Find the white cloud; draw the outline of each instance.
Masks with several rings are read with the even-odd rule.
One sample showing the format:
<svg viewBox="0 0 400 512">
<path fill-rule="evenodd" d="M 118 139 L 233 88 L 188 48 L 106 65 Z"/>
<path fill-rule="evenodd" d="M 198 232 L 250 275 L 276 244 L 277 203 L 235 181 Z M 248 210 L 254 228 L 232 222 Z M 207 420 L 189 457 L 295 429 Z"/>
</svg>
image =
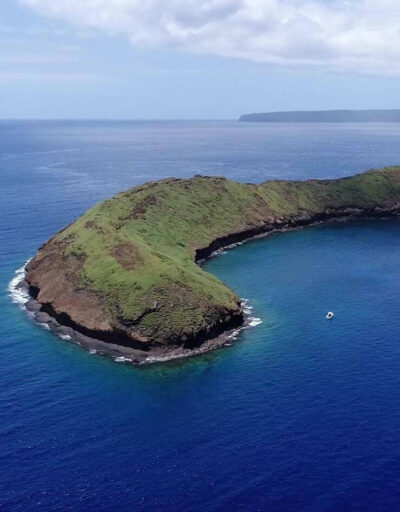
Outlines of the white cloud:
<svg viewBox="0 0 400 512">
<path fill-rule="evenodd" d="M 400 0 L 20 0 L 25 4 L 45 15 L 61 19 L 81 28 L 92 28 L 99 29 L 110 35 L 117 34 L 126 35 L 134 45 L 149 47 L 168 47 L 199 54 L 208 54 L 241 58 L 254 61 L 292 66 L 304 65 L 333 70 L 388 74 L 400 74 Z"/>
</svg>

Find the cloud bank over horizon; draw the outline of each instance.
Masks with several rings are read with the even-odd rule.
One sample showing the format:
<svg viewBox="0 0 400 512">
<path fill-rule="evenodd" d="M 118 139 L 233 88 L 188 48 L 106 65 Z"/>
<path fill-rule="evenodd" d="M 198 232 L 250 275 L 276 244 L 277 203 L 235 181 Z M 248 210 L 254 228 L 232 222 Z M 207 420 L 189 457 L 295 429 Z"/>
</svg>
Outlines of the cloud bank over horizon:
<svg viewBox="0 0 400 512">
<path fill-rule="evenodd" d="M 44 15 L 62 20 L 79 28 L 99 29 L 109 35 L 124 35 L 136 46 L 150 48 L 168 48 L 197 54 L 246 59 L 252 61 L 292 67 L 303 66 L 332 71 L 390 75 L 400 75 L 400 2 L 396 0 L 328 0 L 86 0 L 19 0 L 24 4 Z"/>
</svg>

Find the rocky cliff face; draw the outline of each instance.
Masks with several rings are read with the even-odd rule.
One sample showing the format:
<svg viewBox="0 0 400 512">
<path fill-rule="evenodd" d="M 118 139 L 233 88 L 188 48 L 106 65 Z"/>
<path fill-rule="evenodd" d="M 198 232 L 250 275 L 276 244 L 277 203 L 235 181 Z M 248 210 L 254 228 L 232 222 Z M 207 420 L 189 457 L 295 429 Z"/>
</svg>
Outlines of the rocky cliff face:
<svg viewBox="0 0 400 512">
<path fill-rule="evenodd" d="M 207 342 L 242 324 L 244 317 L 239 298 L 217 278 L 203 271 L 196 263 L 219 248 L 257 236 L 310 224 L 338 217 L 371 216 L 386 214 L 398 214 L 400 207 L 400 168 L 389 168 L 339 180 L 296 182 L 271 181 L 260 185 L 242 184 L 219 178 L 198 176 L 188 180 L 164 180 L 133 188 L 97 205 L 72 224 L 46 242 L 27 266 L 26 279 L 37 309 L 56 320 L 58 324 L 75 330 L 85 337 L 100 340 L 106 345 L 124 347 L 146 354 L 159 350 L 164 354 L 178 349 L 196 352 L 203 346 L 214 347 Z"/>
</svg>

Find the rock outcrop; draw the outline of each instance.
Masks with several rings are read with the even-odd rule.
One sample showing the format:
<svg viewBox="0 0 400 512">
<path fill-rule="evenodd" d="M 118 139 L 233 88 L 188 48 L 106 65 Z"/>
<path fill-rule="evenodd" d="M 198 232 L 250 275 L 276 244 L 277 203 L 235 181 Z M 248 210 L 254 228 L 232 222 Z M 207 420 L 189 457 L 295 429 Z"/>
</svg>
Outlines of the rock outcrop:
<svg viewBox="0 0 400 512">
<path fill-rule="evenodd" d="M 361 216 L 394 215 L 400 211 L 400 168 L 393 167 L 336 180 L 315 180 L 303 182 L 269 181 L 259 185 L 238 183 L 221 178 L 197 176 L 188 180 L 168 179 L 133 188 L 95 206 L 44 244 L 26 268 L 26 280 L 38 311 L 87 338 L 101 340 L 104 345 L 125 347 L 135 353 L 150 354 L 183 351 L 196 353 L 203 347 L 215 347 L 209 341 L 243 324 L 244 316 L 239 297 L 216 277 L 202 270 L 198 263 L 218 249 L 251 238 L 339 217 L 352 218 Z"/>
</svg>

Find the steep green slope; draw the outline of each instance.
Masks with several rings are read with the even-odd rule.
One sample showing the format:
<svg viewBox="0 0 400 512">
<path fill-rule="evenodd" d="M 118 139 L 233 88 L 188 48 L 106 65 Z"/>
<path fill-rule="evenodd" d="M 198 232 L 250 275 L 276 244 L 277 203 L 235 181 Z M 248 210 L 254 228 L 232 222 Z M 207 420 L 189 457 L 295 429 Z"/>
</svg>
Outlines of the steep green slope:
<svg viewBox="0 0 400 512">
<path fill-rule="evenodd" d="M 38 302 L 62 323 L 73 326 L 82 332 L 109 341 L 143 348 L 156 344 L 184 344 L 192 346 L 242 322 L 242 313 L 238 297 L 216 277 L 202 270 L 195 262 L 199 257 L 208 255 L 212 249 L 252 236 L 342 215 L 373 215 L 380 212 L 397 213 L 400 203 L 400 168 L 387 168 L 337 180 L 297 182 L 271 181 L 259 185 L 238 183 L 221 178 L 197 176 L 188 180 L 169 179 L 133 188 L 95 206 L 47 242 L 27 267 L 27 280 Z"/>
</svg>

